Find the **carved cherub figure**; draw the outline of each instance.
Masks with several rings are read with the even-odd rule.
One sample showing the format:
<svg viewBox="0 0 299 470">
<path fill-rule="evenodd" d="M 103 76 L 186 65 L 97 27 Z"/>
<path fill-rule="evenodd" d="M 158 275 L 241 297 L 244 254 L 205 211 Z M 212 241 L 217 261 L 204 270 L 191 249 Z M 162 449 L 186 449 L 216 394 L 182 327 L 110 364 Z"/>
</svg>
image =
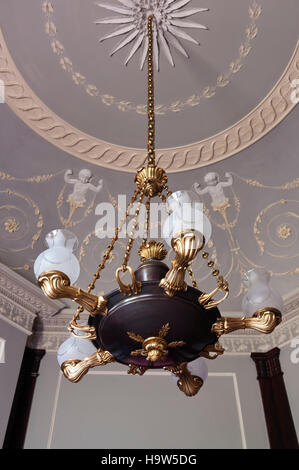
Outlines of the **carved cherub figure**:
<svg viewBox="0 0 299 470">
<path fill-rule="evenodd" d="M 226 187 L 232 186 L 233 180 L 232 175 L 226 171 L 225 175 L 228 181 L 221 182 L 217 173 L 213 172 L 210 172 L 205 175 L 204 180 L 207 186 L 201 190 L 199 183 L 194 183 L 193 187 L 195 191 L 198 195 L 203 195 L 209 193 L 212 200 L 212 205 L 215 209 L 223 206 L 227 204 L 228 200 L 225 195 L 223 188 Z"/>
<path fill-rule="evenodd" d="M 64 178 L 65 182 L 69 184 L 73 184 L 74 186 L 73 192 L 69 195 L 68 200 L 74 202 L 78 206 L 83 206 L 86 201 L 86 194 L 88 190 L 98 193 L 102 189 L 103 185 L 103 179 L 99 180 L 98 186 L 96 186 L 91 183 L 90 182 L 92 178 L 92 172 L 88 169 L 84 169 L 80 170 L 78 174 L 78 178 L 71 178 L 71 175 L 73 175 L 73 171 L 70 169 L 65 172 Z"/>
</svg>

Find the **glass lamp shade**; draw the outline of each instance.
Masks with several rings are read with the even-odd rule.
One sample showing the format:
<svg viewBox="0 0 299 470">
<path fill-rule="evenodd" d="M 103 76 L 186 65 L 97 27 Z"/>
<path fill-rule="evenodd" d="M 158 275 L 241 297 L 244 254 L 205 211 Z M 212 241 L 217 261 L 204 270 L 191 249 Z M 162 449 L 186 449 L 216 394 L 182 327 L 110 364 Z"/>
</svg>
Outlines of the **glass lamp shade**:
<svg viewBox="0 0 299 470">
<path fill-rule="evenodd" d="M 187 364 L 187 368 L 191 374 L 200 377 L 203 381 L 204 383 L 207 378 L 208 374 L 208 367 L 205 360 L 204 359 L 200 357 L 192 361 Z M 178 379 L 175 374 L 171 374 L 173 379 L 177 382 Z"/>
<path fill-rule="evenodd" d="M 56 229 L 47 234 L 45 239 L 49 248 L 41 253 L 37 258 L 34 264 L 34 272 L 37 279 L 43 272 L 51 270 L 57 270 L 63 272 L 70 278 L 71 284 L 74 284 L 78 278 L 80 273 L 80 265 L 78 260 L 73 253 L 73 251 L 78 243 L 77 237 L 70 231 L 62 229 Z"/>
<path fill-rule="evenodd" d="M 270 273 L 263 270 L 252 269 L 246 272 L 243 277 L 243 283 L 248 288 L 248 292 L 245 295 L 242 302 L 242 311 L 246 317 L 251 317 L 257 310 L 265 308 L 275 308 L 282 312 L 283 306 L 283 299 L 278 291 L 269 285 L 270 279 Z"/>
<path fill-rule="evenodd" d="M 195 230 L 204 236 L 206 245 L 210 239 L 212 231 L 211 223 L 202 210 L 202 203 L 195 199 L 193 193 L 189 191 L 177 191 L 167 198 L 167 206 L 170 214 L 165 221 L 163 227 L 163 236 L 170 247 L 171 245 L 171 241 L 174 236 L 184 230 Z"/>
<path fill-rule="evenodd" d="M 61 344 L 57 352 L 57 359 L 60 367 L 62 363 L 68 360 L 72 360 L 76 359 L 78 360 L 82 360 L 96 352 L 96 348 L 90 340 L 86 339 L 81 339 L 74 336 L 71 333 L 69 338 Z"/>
</svg>

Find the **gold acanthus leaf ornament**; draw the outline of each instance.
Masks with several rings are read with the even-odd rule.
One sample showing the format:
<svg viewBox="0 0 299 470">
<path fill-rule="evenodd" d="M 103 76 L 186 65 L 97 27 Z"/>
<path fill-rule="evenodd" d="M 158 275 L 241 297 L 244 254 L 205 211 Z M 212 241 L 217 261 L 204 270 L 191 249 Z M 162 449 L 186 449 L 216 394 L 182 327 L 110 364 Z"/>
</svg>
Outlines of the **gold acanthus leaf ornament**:
<svg viewBox="0 0 299 470">
<path fill-rule="evenodd" d="M 180 347 L 187 343 L 183 341 L 173 341 L 169 343 L 164 339 L 170 329 L 169 323 L 162 326 L 157 336 L 153 337 L 149 337 L 145 339 L 140 335 L 136 334 L 132 332 L 127 332 L 128 336 L 135 341 L 142 343 L 142 348 L 131 352 L 131 356 L 145 356 L 147 360 L 152 362 L 161 361 L 165 360 L 168 354 L 168 348 Z"/>
</svg>

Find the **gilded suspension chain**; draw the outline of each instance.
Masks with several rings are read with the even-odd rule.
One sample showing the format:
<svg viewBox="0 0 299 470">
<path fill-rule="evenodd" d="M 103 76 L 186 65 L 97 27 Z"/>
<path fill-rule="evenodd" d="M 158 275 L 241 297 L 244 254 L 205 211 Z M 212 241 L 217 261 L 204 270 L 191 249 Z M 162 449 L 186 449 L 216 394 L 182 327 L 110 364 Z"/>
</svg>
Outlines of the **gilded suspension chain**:
<svg viewBox="0 0 299 470">
<path fill-rule="evenodd" d="M 87 291 L 89 294 L 95 287 L 95 283 L 100 277 L 100 273 L 104 268 L 106 263 L 109 258 L 111 252 L 114 248 L 116 242 L 118 238 L 123 226 L 129 215 L 129 213 L 138 196 L 140 192 L 138 189 L 136 189 L 127 208 L 125 215 L 118 228 L 116 228 L 114 236 L 111 241 L 102 257 L 102 261 L 98 267 L 96 272 L 93 276 L 93 280 L 89 285 Z M 85 334 L 79 337 L 82 339 L 96 339 L 96 334 L 93 327 L 90 327 L 86 325 L 78 325 L 76 321 L 80 320 L 80 315 L 84 309 L 82 306 L 79 306 L 76 311 L 75 315 L 69 325 L 69 329 L 75 336 L 77 332 L 81 332 Z"/>
<path fill-rule="evenodd" d="M 214 261 L 209 259 L 209 253 L 203 250 L 202 256 L 207 262 L 208 267 L 212 269 L 212 275 L 217 278 L 218 285 L 214 290 L 209 293 L 202 293 L 198 300 L 201 305 L 207 310 L 216 307 L 226 299 L 229 294 L 229 289 L 228 282 L 220 275 L 219 270 L 215 268 L 215 264 Z M 220 300 L 213 300 L 213 296 L 219 291 L 225 292 L 223 296 Z M 191 277 L 192 280 L 192 274 Z"/>
<path fill-rule="evenodd" d="M 148 197 L 145 204 L 146 210 L 146 215 L 144 227 L 144 233 L 142 241 L 142 245 L 146 245 L 149 237 L 150 223 L 150 196 L 148 196 Z"/>
<path fill-rule="evenodd" d="M 136 229 L 137 228 L 140 209 L 144 196 L 144 192 L 142 191 L 138 200 L 137 206 L 133 219 L 132 230 L 131 228 L 130 236 L 128 240 L 124 257 L 122 267 L 124 272 L 126 270 L 127 264 L 130 256 L 134 241 L 134 237 Z"/>
<path fill-rule="evenodd" d="M 155 165 L 155 126 L 154 103 L 154 83 L 153 60 L 153 35 L 152 28 L 153 16 L 149 16 L 148 19 L 148 139 L 147 143 L 148 153 L 148 161 L 149 165 Z"/>
</svg>

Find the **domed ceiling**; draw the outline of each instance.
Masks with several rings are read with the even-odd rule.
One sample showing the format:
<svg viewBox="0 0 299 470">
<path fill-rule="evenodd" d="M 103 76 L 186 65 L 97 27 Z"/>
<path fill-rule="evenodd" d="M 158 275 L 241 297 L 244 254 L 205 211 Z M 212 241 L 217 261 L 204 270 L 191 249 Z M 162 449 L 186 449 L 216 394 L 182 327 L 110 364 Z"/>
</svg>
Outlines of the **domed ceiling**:
<svg viewBox="0 0 299 470">
<path fill-rule="evenodd" d="M 142 35 L 148 9 L 154 13 L 158 26 L 159 71 L 156 76 L 157 143 L 159 164 L 170 171 L 180 171 L 210 164 L 234 154 L 256 141 L 276 125 L 294 106 L 290 99 L 290 83 L 298 74 L 298 52 L 297 48 L 299 4 L 296 0 L 281 1 L 275 0 L 201 0 L 104 0 L 100 2 L 73 0 L 54 1 L 12 0 L 0 4 L 1 25 L 2 29 L 0 78 L 6 82 L 7 102 L 21 118 L 37 132 L 52 143 L 75 156 L 98 165 L 125 171 L 135 171 L 145 160 L 146 98 L 146 70 L 140 70 L 144 49 L 145 40 Z"/>
</svg>

